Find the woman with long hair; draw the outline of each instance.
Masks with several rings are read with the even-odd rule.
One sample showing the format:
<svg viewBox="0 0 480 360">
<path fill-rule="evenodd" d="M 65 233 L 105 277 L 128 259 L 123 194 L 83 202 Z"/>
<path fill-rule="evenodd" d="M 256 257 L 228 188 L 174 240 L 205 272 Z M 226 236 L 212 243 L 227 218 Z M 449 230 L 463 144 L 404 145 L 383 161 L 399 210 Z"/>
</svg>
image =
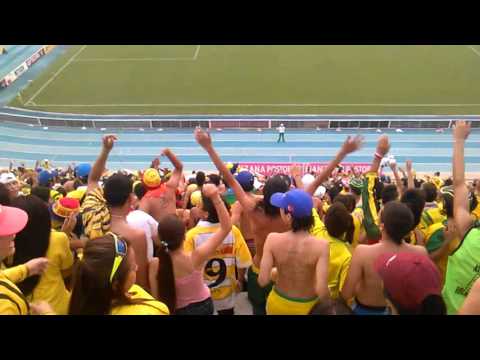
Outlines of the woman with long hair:
<svg viewBox="0 0 480 360">
<path fill-rule="evenodd" d="M 44 257 L 48 259 L 48 264 L 43 274 L 29 277 L 17 284 L 29 301 L 46 301 L 51 305 L 56 314 L 67 314 L 70 294 L 65 285 L 64 279 L 70 275 L 73 264 L 73 255 L 70 249 L 69 239 L 65 233 L 52 230 L 49 210 L 46 204 L 39 198 L 34 195 L 16 197 L 12 202 L 12 206 L 24 210 L 28 215 L 28 221 L 24 229 L 17 234 L 15 241 L 16 250 L 11 265 L 15 266 L 26 263 L 32 259 Z"/>
<path fill-rule="evenodd" d="M 204 282 L 203 275 L 205 264 L 232 229 L 232 223 L 227 209 L 218 192 L 217 187 L 212 184 L 205 184 L 202 189 L 203 195 L 211 200 L 217 212 L 220 225 L 213 235 L 190 253 L 184 251 L 183 246 L 186 231 L 184 223 L 176 216 L 168 215 L 160 219 L 158 227 L 159 238 L 161 245 L 156 252 L 156 257 L 150 262 L 149 273 L 150 287 L 154 296 L 161 301 L 165 302 L 172 313 L 179 315 L 211 315 L 215 312 L 210 290 Z M 219 273 L 223 273 L 220 268 Z"/>
<path fill-rule="evenodd" d="M 157 301 L 141 287 L 135 284 L 137 267 L 133 247 L 129 246 L 126 240 L 112 233 L 107 233 L 106 235 L 88 242 L 84 248 L 83 257 L 75 266 L 73 277 L 73 287 L 68 314 L 74 315 L 168 315 L 169 311 L 165 304 Z"/>
</svg>

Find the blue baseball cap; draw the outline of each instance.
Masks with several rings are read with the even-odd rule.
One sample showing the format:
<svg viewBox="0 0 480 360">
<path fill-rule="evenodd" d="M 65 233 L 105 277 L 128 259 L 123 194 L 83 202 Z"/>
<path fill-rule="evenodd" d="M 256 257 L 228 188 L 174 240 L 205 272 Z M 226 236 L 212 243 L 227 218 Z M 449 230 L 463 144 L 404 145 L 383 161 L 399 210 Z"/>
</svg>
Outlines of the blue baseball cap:
<svg viewBox="0 0 480 360">
<path fill-rule="evenodd" d="M 87 163 L 83 163 L 78 165 L 75 167 L 75 172 L 77 177 L 87 177 L 89 174 L 91 170 L 91 165 Z"/>
<path fill-rule="evenodd" d="M 298 219 L 308 217 L 312 215 L 313 201 L 311 195 L 302 190 L 295 189 L 289 191 L 285 193 L 277 193 L 273 194 L 270 200 L 271 205 L 285 210 L 289 212 L 293 217 Z"/>
<path fill-rule="evenodd" d="M 46 170 L 42 170 L 38 175 L 38 181 L 40 186 L 48 186 L 49 182 L 53 177 L 53 176 L 50 172 Z"/>
<path fill-rule="evenodd" d="M 255 180 L 253 174 L 248 171 L 242 171 L 235 175 L 236 179 L 241 186 L 245 191 L 249 191 L 253 190 L 254 186 L 253 185 Z"/>
</svg>

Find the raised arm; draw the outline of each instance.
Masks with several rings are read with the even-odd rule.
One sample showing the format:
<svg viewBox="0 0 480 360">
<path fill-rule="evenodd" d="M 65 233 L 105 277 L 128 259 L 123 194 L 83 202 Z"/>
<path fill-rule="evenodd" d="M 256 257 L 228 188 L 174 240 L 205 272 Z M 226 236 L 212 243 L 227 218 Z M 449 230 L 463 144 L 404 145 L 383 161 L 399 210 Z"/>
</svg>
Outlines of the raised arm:
<svg viewBox="0 0 480 360">
<path fill-rule="evenodd" d="M 245 211 L 252 211 L 256 206 L 256 202 L 247 195 L 235 178 L 228 169 L 214 148 L 212 144 L 211 137 L 209 133 L 204 131 L 198 127 L 195 131 L 195 138 L 197 142 L 208 154 L 214 164 L 229 187 L 234 191 L 236 198 L 240 203 Z"/>
<path fill-rule="evenodd" d="M 303 189 L 304 187 L 302 180 L 302 173 L 301 175 L 302 169 L 300 165 L 294 165 L 290 167 L 290 173 L 291 177 L 295 180 L 295 184 L 297 189 Z"/>
<path fill-rule="evenodd" d="M 470 123 L 460 120 L 455 123 L 453 134 L 454 138 L 453 161 L 453 171 L 454 201 L 454 217 L 456 228 L 460 237 L 462 239 L 472 225 L 472 221 L 470 214 L 468 200 L 468 189 L 465 180 L 464 151 L 465 142 L 470 134 Z"/>
<path fill-rule="evenodd" d="M 174 167 L 174 169 L 170 178 L 166 184 L 167 188 L 170 188 L 175 190 L 178 188 L 181 178 L 183 174 L 183 164 L 169 148 L 163 150 L 162 155 L 164 155 L 170 160 Z"/>
<path fill-rule="evenodd" d="M 388 136 L 387 135 L 384 135 L 380 136 L 377 143 L 376 152 L 374 155 L 374 158 L 371 165 L 369 172 L 377 174 L 381 163 L 381 161 L 388 153 L 390 149 L 390 145 Z"/>
<path fill-rule="evenodd" d="M 118 138 L 114 135 L 107 135 L 102 138 L 102 147 L 101 151 L 90 172 L 88 179 L 88 191 L 93 190 L 98 187 L 98 183 L 105 169 L 106 161 L 107 163 L 108 156 L 113 147 L 115 142 Z"/>
<path fill-rule="evenodd" d="M 204 243 L 195 249 L 191 254 L 193 266 L 197 269 L 202 269 L 209 257 L 214 254 L 216 249 L 220 246 L 225 238 L 230 232 L 232 228 L 232 223 L 227 209 L 219 194 L 216 186 L 212 184 L 205 184 L 202 190 L 203 194 L 212 201 L 217 212 L 220 223 L 219 229 Z"/>
<path fill-rule="evenodd" d="M 397 190 L 400 196 L 403 194 L 404 189 L 403 184 L 398 173 L 396 161 L 394 162 L 390 162 L 390 167 L 393 173 L 395 179 Z"/>
<path fill-rule="evenodd" d="M 414 179 L 413 174 L 413 168 L 411 159 L 406 161 L 407 180 L 407 188 L 410 189 L 414 189 L 415 187 Z"/>
<path fill-rule="evenodd" d="M 378 225 L 378 215 L 375 203 L 374 189 L 376 181 L 378 177 L 378 171 L 382 158 L 386 156 L 390 149 L 389 137 L 383 134 L 378 140 L 375 154 L 369 172 L 366 173 L 364 179 L 364 185 L 362 189 L 362 209 L 364 214 L 363 225 L 366 231 L 367 238 L 369 242 L 377 242 L 381 234 Z"/>
<path fill-rule="evenodd" d="M 347 155 L 356 151 L 362 146 L 363 142 L 364 136 L 358 135 L 353 138 L 350 136 L 348 136 L 341 148 L 333 160 L 331 160 L 327 167 L 320 173 L 310 185 L 306 187 L 305 191 L 310 194 L 313 195 L 316 189 L 325 181 L 326 181 L 333 171 L 341 162 Z"/>
</svg>

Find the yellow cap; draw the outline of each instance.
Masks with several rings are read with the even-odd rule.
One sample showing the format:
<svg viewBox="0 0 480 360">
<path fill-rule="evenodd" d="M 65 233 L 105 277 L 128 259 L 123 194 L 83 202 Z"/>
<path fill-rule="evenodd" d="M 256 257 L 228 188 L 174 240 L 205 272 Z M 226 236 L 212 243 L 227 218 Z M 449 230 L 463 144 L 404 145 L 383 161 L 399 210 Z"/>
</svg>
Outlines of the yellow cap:
<svg viewBox="0 0 480 360">
<path fill-rule="evenodd" d="M 76 199 L 80 201 L 83 197 L 85 195 L 86 191 L 85 189 L 76 189 L 78 190 L 74 190 L 68 193 L 66 197 Z"/>
<path fill-rule="evenodd" d="M 150 168 L 144 172 L 143 177 L 143 183 L 149 188 L 156 188 L 160 186 L 161 184 L 161 178 L 159 173 L 156 169 Z"/>
</svg>

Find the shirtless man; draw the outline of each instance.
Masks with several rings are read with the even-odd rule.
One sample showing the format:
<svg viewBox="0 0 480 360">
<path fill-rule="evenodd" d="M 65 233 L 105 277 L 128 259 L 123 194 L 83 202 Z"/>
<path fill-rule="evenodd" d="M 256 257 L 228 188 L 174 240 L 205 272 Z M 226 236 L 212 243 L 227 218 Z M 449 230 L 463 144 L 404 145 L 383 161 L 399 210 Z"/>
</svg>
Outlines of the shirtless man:
<svg viewBox="0 0 480 360">
<path fill-rule="evenodd" d="M 260 286 L 265 286 L 270 282 L 272 267 L 277 267 L 277 276 L 276 283 L 268 297 L 266 309 L 267 315 L 307 315 L 318 301 L 324 301 L 329 298 L 328 279 L 329 245 L 326 240 L 321 240 L 308 233 L 314 222 L 312 213 L 313 201 L 309 194 L 301 190 L 296 189 L 285 193 L 278 193 L 273 195 L 270 200 L 271 204 L 280 209 L 281 218 L 292 229 L 284 233 L 271 233 L 267 238 L 264 246 L 260 272 L 258 279 Z"/>
<path fill-rule="evenodd" d="M 252 256 L 252 258 L 255 254 L 255 248 L 254 237 L 253 233 L 252 226 L 249 216 L 243 210 L 243 208 L 239 201 L 236 201 L 231 208 L 232 217 L 231 219 L 233 224 L 239 228 L 248 246 Z M 243 189 L 247 194 L 252 192 L 254 189 L 254 176 L 250 172 L 246 171 L 242 171 L 235 177 Z"/>
<path fill-rule="evenodd" d="M 416 246 L 406 243 L 403 239 L 412 229 L 414 225 L 414 216 L 410 209 L 404 204 L 397 201 L 391 201 L 385 205 L 380 217 L 381 223 L 379 227 L 381 232 L 381 238 L 379 242 L 373 245 L 358 245 L 353 254 L 349 272 L 342 291 L 343 298 L 348 301 L 355 297 L 355 302 L 353 306 L 353 313 L 357 315 L 379 315 L 388 314 L 384 295 L 381 280 L 379 276 L 373 268 L 373 264 L 379 256 L 385 253 L 414 252 L 427 254 L 426 248 L 420 246 Z"/>
<path fill-rule="evenodd" d="M 281 176 L 274 176 L 267 181 L 263 190 L 263 198 L 257 198 L 254 194 L 246 193 L 219 156 L 213 146 L 210 134 L 197 127 L 195 131 L 195 137 L 197 142 L 209 155 L 213 163 L 219 171 L 225 182 L 234 192 L 237 199 L 241 205 L 242 209 L 250 220 L 254 239 L 256 252 L 254 257 L 252 266 L 249 268 L 247 276 L 248 296 L 253 308 L 253 313 L 256 315 L 266 314 L 265 308 L 267 297 L 271 289 L 271 284 L 262 289 L 257 281 L 265 240 L 270 233 L 275 232 L 284 232 L 289 230 L 288 226 L 281 218 L 279 209 L 270 204 L 270 198 L 275 193 L 288 191 L 289 186 Z"/>
<path fill-rule="evenodd" d="M 170 214 L 176 215 L 176 191 L 182 178 L 183 166 L 182 162 L 181 162 L 169 148 L 163 150 L 162 155 L 167 156 L 174 166 L 173 172 L 169 180 L 165 183 L 161 183 L 160 175 L 156 169 L 148 169 L 147 171 L 157 172 L 159 178 L 154 180 L 154 184 L 146 184 L 149 189 L 142 199 L 139 206 L 139 210 L 143 211 L 152 216 L 157 222 L 163 215 Z"/>
<path fill-rule="evenodd" d="M 113 135 L 108 135 L 103 137 L 103 145 L 102 150 L 93 167 L 88 178 L 88 184 L 87 197 L 94 191 L 98 195 L 103 196 L 109 209 L 111 219 L 110 230 L 114 233 L 125 238 L 134 249 L 138 269 L 136 275 L 136 283 L 145 289 L 148 289 L 148 269 L 146 236 L 144 230 L 135 228 L 128 224 L 126 218 L 135 200 L 135 196 L 132 192 L 132 181 L 125 175 L 117 173 L 111 176 L 104 182 L 103 195 L 97 193 L 102 191 L 98 183 L 102 173 L 104 172 L 108 156 L 113 147 L 117 137 Z"/>
</svg>

